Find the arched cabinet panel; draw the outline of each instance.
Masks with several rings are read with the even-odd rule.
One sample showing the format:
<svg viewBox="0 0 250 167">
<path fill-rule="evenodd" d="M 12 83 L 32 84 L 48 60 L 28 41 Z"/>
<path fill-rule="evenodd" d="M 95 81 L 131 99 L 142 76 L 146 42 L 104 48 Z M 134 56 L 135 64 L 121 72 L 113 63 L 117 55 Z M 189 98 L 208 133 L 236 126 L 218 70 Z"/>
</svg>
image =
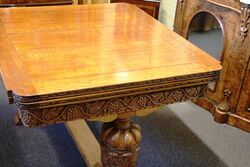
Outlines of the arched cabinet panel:
<svg viewBox="0 0 250 167">
<path fill-rule="evenodd" d="M 208 16 L 213 16 L 216 20 L 223 34 L 221 55 L 220 56 L 220 60 L 223 67 L 219 81 L 215 84 L 213 88 L 208 89 L 204 97 L 194 102 L 207 110 L 213 114 L 215 121 L 222 123 L 227 123 L 247 131 L 250 132 L 250 56 L 250 46 L 249 48 L 250 40 L 250 5 L 242 3 L 238 0 L 177 0 L 177 6 L 174 27 L 174 31 L 188 40 L 190 29 L 200 29 L 201 26 L 205 30 L 216 27 L 212 21 L 206 26 L 197 24 L 192 27 L 192 23 L 194 19 L 198 14 L 203 13 L 203 17 L 201 14 L 196 22 L 203 24 L 205 20 L 209 20 Z"/>
</svg>

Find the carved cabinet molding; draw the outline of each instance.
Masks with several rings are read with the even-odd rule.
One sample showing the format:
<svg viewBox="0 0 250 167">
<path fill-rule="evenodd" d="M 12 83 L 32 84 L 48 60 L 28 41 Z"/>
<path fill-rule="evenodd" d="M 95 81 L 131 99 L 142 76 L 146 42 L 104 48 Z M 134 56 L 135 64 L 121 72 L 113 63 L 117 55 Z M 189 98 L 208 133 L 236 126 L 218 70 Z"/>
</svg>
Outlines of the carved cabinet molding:
<svg viewBox="0 0 250 167">
<path fill-rule="evenodd" d="M 246 131 L 250 132 L 250 57 L 250 49 L 249 45 L 250 39 L 250 5 L 242 3 L 238 0 L 178 0 L 177 3 L 176 13 L 174 27 L 174 31 L 176 32 L 185 38 L 188 38 L 189 28 L 193 18 L 200 13 L 206 12 L 214 16 L 220 25 L 223 35 L 223 49 L 221 53 L 221 61 L 223 68 L 219 81 L 217 82 L 214 90 L 208 89 L 204 98 L 194 101 L 197 104 L 211 112 L 213 114 L 215 121 L 222 123 L 227 123 L 242 129 Z"/>
</svg>

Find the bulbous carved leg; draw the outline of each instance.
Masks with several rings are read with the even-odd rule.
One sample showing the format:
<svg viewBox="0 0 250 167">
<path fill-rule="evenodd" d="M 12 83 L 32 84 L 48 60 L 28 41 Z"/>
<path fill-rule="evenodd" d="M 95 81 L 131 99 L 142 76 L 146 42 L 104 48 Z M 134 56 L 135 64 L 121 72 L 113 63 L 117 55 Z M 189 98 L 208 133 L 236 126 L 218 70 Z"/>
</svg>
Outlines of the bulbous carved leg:
<svg viewBox="0 0 250 167">
<path fill-rule="evenodd" d="M 139 145 L 141 141 L 141 130 L 139 126 L 137 124 L 130 122 L 130 119 L 125 119 L 119 118 L 114 121 L 109 123 L 104 123 L 102 128 L 101 141 L 101 155 L 102 163 L 104 167 L 135 167 L 139 150 Z"/>
</svg>

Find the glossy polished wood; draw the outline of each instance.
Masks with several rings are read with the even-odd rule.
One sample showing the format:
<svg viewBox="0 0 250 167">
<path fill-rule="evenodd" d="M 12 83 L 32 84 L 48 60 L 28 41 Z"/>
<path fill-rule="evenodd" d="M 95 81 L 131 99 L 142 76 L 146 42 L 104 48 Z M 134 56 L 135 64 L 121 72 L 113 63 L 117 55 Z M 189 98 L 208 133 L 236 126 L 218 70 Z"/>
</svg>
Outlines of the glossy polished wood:
<svg viewBox="0 0 250 167">
<path fill-rule="evenodd" d="M 95 87 L 157 79 L 162 78 L 179 76 L 218 70 L 221 68 L 218 62 L 202 51 L 166 28 L 158 22 L 139 10 L 134 6 L 126 4 L 114 4 L 112 5 L 76 6 L 56 7 L 47 7 L 4 9 L 0 10 L 1 67 L 4 80 L 8 89 L 21 96 L 27 96 L 44 94 Z"/>
<path fill-rule="evenodd" d="M 128 166 L 135 167 L 141 136 L 139 125 L 130 122 L 129 116 L 138 115 L 144 115 L 163 105 L 197 98 L 203 95 L 208 83 L 218 79 L 221 67 L 219 62 L 178 35 L 165 27 L 160 23 L 134 5 L 124 4 L 85 5 L 75 6 L 58 6 L 48 7 L 0 9 L 0 60 L 1 74 L 9 94 L 9 98 L 13 98 L 18 110 L 17 122 L 21 122 L 26 126 L 33 127 L 78 119 L 107 118 L 115 121 L 104 124 L 101 137 L 102 164 L 107 167 L 119 166 L 124 167 Z"/>
</svg>

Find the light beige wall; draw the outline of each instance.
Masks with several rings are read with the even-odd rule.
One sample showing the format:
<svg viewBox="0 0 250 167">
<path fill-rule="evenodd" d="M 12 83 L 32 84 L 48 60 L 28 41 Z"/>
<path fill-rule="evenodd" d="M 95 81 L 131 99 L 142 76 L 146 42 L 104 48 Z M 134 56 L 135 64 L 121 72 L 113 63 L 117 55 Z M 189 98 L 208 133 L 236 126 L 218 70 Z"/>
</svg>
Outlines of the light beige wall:
<svg viewBox="0 0 250 167">
<path fill-rule="evenodd" d="M 159 16 L 159 21 L 160 21 L 168 27 L 168 28 L 173 29 L 173 25 L 175 16 L 175 12 L 176 8 L 177 0 L 161 0 Z M 110 1 L 111 0 L 83 0 L 84 4 L 87 4 L 91 2 L 94 3 L 106 3 Z M 73 0 L 75 5 L 76 3 L 77 5 L 78 0 Z"/>
<path fill-rule="evenodd" d="M 160 9 L 159 20 L 164 24 L 171 29 L 173 29 L 174 20 L 175 16 L 175 12 L 176 8 L 177 0 L 161 0 Z"/>
</svg>

